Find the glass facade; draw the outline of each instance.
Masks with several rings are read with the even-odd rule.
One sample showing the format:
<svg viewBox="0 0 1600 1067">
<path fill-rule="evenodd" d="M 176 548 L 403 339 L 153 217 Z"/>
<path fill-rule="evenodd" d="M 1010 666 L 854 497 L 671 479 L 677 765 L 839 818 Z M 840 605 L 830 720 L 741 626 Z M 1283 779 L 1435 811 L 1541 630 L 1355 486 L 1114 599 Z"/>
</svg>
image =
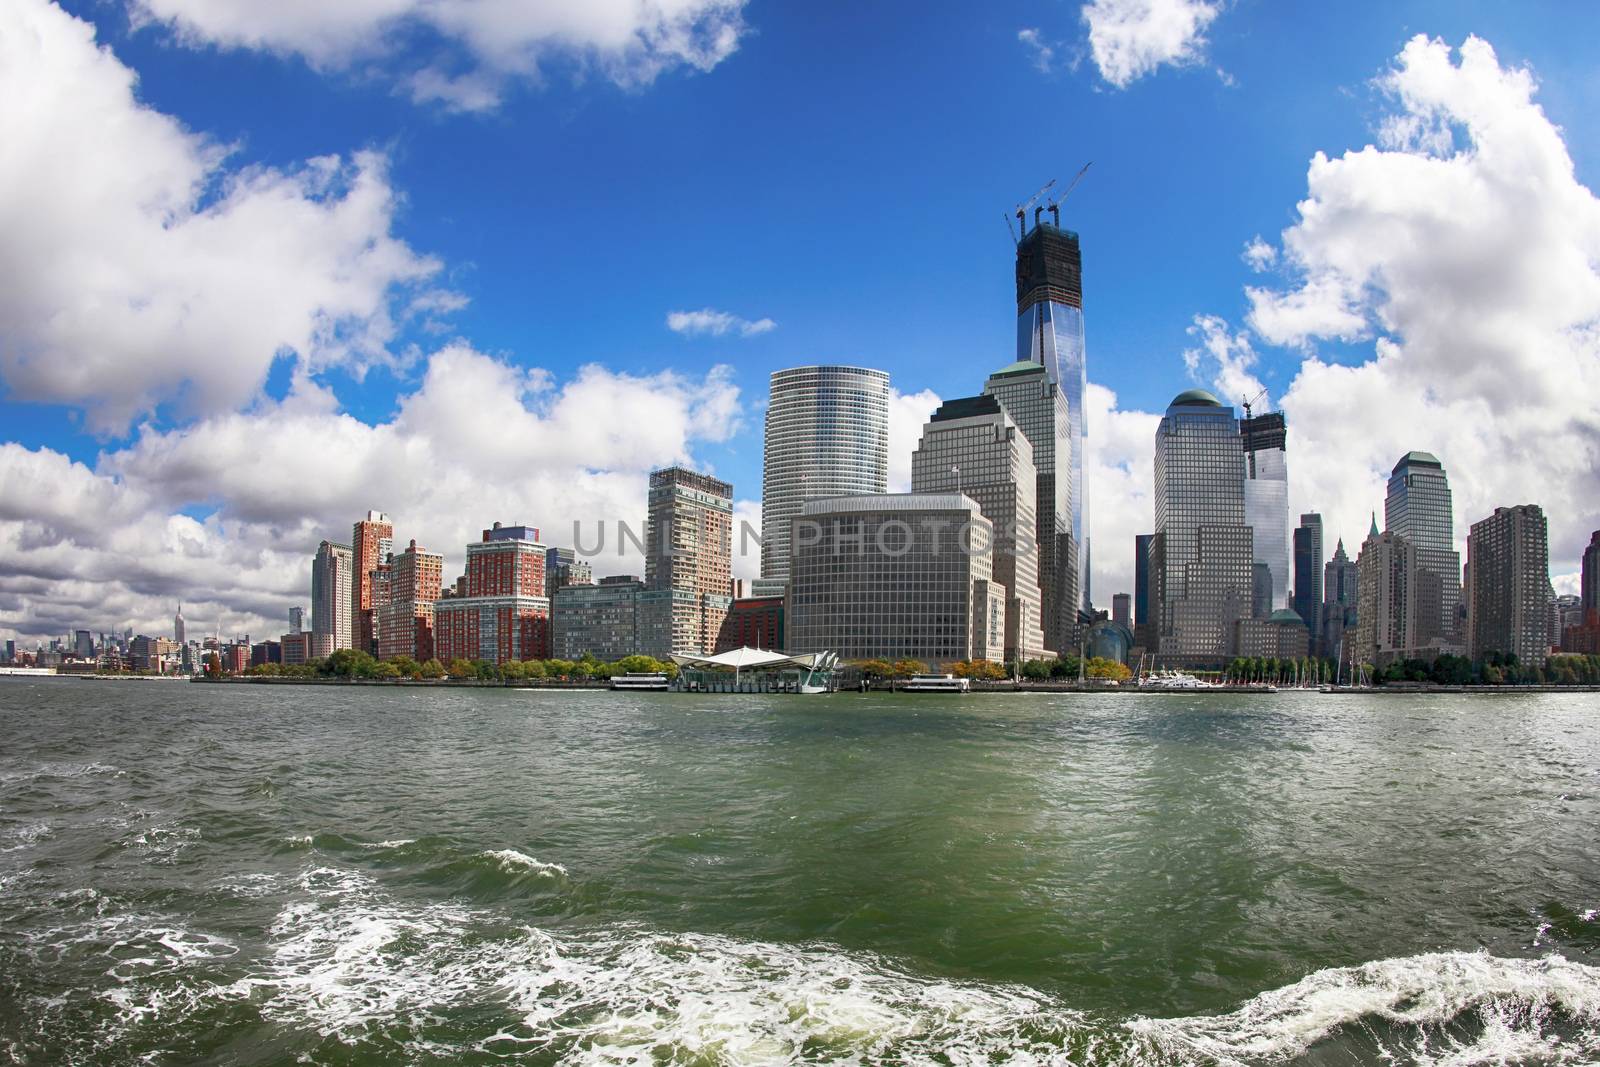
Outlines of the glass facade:
<svg viewBox="0 0 1600 1067">
<path fill-rule="evenodd" d="M 1462 642 L 1457 617 L 1461 594 L 1461 560 L 1454 546 L 1452 497 L 1446 472 L 1437 458 L 1426 452 L 1410 452 L 1392 468 L 1385 505 L 1385 528 L 1406 539 L 1417 550 L 1416 636 L 1423 645 L 1458 648 Z"/>
<path fill-rule="evenodd" d="M 1064 482 L 1067 529 L 1074 547 L 1074 603 L 1087 611 L 1092 604 L 1088 492 L 1084 476 L 1086 365 L 1086 349 L 1082 294 L 1082 260 L 1078 234 L 1043 223 L 1024 236 L 1017 248 L 1017 361 L 1042 365 L 1064 401 L 1065 426 L 1057 477 Z M 1039 445 L 1035 440 L 1036 462 Z"/>
<path fill-rule="evenodd" d="M 805 366 L 772 373 L 765 426 L 762 506 L 762 578 L 774 583 L 788 579 L 790 525 L 806 499 L 887 492 L 888 376 L 884 371 L 846 366 Z"/>
<path fill-rule="evenodd" d="M 1290 573 L 1288 487 L 1285 420 L 1280 412 L 1239 420 L 1245 470 L 1245 503 L 1246 521 L 1254 531 L 1254 560 L 1266 566 L 1270 576 L 1270 586 L 1264 610 L 1255 610 L 1254 615 L 1264 618 L 1285 605 L 1290 585 Z"/>
<path fill-rule="evenodd" d="M 1321 515 L 1317 513 L 1305 513 L 1300 516 L 1300 524 L 1295 530 L 1293 542 L 1293 609 L 1309 627 L 1314 648 L 1320 633 L 1320 622 L 1323 582 L 1323 531 Z"/>
</svg>

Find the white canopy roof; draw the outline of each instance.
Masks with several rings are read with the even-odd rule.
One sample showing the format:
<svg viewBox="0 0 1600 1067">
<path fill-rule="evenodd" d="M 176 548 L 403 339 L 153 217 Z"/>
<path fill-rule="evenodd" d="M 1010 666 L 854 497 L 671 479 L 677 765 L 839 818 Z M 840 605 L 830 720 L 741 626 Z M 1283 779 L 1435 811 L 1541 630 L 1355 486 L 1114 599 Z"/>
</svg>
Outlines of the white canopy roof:
<svg viewBox="0 0 1600 1067">
<path fill-rule="evenodd" d="M 825 661 L 835 654 L 826 652 L 792 656 L 779 652 L 745 647 L 708 657 L 702 657 L 674 654 L 671 658 L 680 666 L 704 669 L 720 668 L 734 670 L 769 668 L 825 668 L 831 665 Z"/>
</svg>

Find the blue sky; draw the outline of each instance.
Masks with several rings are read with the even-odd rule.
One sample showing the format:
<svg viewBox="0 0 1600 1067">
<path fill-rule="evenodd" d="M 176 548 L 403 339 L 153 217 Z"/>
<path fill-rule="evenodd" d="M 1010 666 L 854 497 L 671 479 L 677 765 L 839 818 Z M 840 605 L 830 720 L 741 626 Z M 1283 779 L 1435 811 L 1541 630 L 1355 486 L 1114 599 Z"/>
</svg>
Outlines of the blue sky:
<svg viewBox="0 0 1600 1067">
<path fill-rule="evenodd" d="M 1013 354 L 1014 310 L 1006 210 L 1051 176 L 1063 181 L 1094 160 L 1063 213 L 1083 239 L 1090 379 L 1115 393 L 1118 413 L 1153 413 L 1193 380 L 1225 382 L 1226 360 L 1209 358 L 1197 315 L 1221 317 L 1224 357 L 1249 349 L 1240 371 L 1282 397 L 1308 359 L 1360 367 L 1386 334 L 1407 342 L 1373 305 L 1374 328 L 1351 336 L 1250 329 L 1246 285 L 1294 291 L 1316 264 L 1260 275 L 1241 256 L 1256 235 L 1276 247 L 1307 195 L 1310 159 L 1361 150 L 1396 110 L 1395 93 L 1375 85 L 1417 33 L 1456 49 L 1473 34 L 1492 44 L 1501 71 L 1532 70 L 1538 107 L 1562 133 L 1580 186 L 1590 186 L 1600 162 L 1600 137 L 1586 117 L 1600 112 L 1600 7 L 1591 4 L 1381 3 L 1290 5 L 1244 0 L 1214 6 L 1183 52 L 1116 87 L 1091 47 L 1082 3 L 789 5 L 712 0 L 735 28 L 736 44 L 712 59 L 666 63 L 650 77 L 615 74 L 604 46 L 541 42 L 536 77 L 430 29 L 388 25 L 385 45 L 320 51 L 315 25 L 266 45 L 241 43 L 225 23 L 194 16 L 191 0 L 64 2 L 137 77 L 137 104 L 230 151 L 195 204 L 203 211 L 231 181 L 256 169 L 292 174 L 316 157 L 379 153 L 395 206 L 383 232 L 436 267 L 427 285 L 466 301 L 449 314 L 418 314 L 382 340 L 392 361 L 358 374 L 352 361 L 324 360 L 311 380 L 332 393 L 331 406 L 366 425 L 385 424 L 424 383 L 431 354 L 455 339 L 508 368 L 543 368 L 559 388 L 588 363 L 640 379 L 672 370 L 690 384 L 727 365 L 741 432 L 690 434 L 691 458 L 735 482 L 741 500 L 760 501 L 760 408 L 769 371 L 806 362 L 857 362 L 887 369 L 901 393 L 968 394 Z M 257 398 L 197 408 L 178 387 L 119 426 L 96 421 L 86 394 L 41 387 L 0 362 L 0 436 L 31 454 L 66 456 L 100 477 L 133 477 L 103 459 L 165 437 L 169 454 L 200 420 L 263 409 L 287 395 L 298 355 L 285 349 Z M 412 98 L 403 79 L 445 56 L 454 69 L 491 69 L 498 103 L 470 112 Z M 150 507 L 224 524 L 212 533 L 224 541 L 261 517 L 222 488 L 198 493 L 150 487 Z M 754 335 L 682 336 L 666 328 L 668 313 L 701 308 L 776 324 Z M 241 618 L 272 617 L 274 599 L 228 596 L 201 586 L 185 594 Z M 0 592 L 0 628 L 33 633 L 38 602 Z M 269 517 L 280 535 L 328 520 L 315 508 Z M 1566 574 L 1582 518 L 1566 526 L 1551 569 Z M 161 615 L 131 590 L 124 613 L 139 620 Z M 10 323 L 0 342 L 17 352 L 28 329 Z M 1119 541 L 1139 524 L 1135 514 L 1105 536 Z M 539 500 L 527 500 L 521 521 L 541 522 Z M 1322 507 L 1314 481 L 1295 500 Z M 1098 507 L 1120 490 L 1090 486 Z M 1125 422 L 1130 439 L 1149 431 L 1147 422 Z M 471 530 L 493 516 L 467 515 L 458 524 Z M 182 381 L 181 362 L 161 376 Z"/>
</svg>

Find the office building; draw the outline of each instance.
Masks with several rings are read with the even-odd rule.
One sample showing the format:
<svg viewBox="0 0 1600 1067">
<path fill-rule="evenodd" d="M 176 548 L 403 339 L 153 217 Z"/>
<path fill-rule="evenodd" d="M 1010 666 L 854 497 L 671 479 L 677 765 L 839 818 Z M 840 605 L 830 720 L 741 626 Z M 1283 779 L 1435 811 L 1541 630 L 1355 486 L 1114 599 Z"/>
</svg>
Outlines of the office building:
<svg viewBox="0 0 1600 1067">
<path fill-rule="evenodd" d="M 732 485 L 680 466 L 652 472 L 649 482 L 645 590 L 640 599 L 640 650 L 659 658 L 672 654 L 711 655 L 731 600 Z"/>
<path fill-rule="evenodd" d="M 379 609 L 378 635 L 379 659 L 388 659 L 403 656 L 422 662 L 435 657 L 435 604 L 440 599 L 443 555 L 421 549 L 413 539 L 404 551 L 393 556 L 389 569 L 387 601 Z"/>
<path fill-rule="evenodd" d="M 1324 561 L 1322 518 L 1319 513 L 1305 513 L 1300 516 L 1300 524 L 1293 534 L 1293 551 L 1292 608 L 1307 624 L 1312 649 L 1320 647 L 1321 609 L 1323 598 Z"/>
<path fill-rule="evenodd" d="M 1461 597 L 1461 561 L 1453 541 L 1453 509 L 1447 475 L 1439 459 L 1427 452 L 1412 451 L 1400 459 L 1392 469 L 1385 505 L 1385 527 L 1410 542 L 1416 550 L 1418 572 L 1416 576 L 1417 636 L 1421 644 L 1460 651 L 1463 643 L 1456 616 Z"/>
<path fill-rule="evenodd" d="M 1196 389 L 1179 394 L 1168 407 L 1158 427 L 1155 442 L 1155 532 L 1151 547 L 1151 578 L 1153 582 L 1155 653 L 1163 667 L 1220 666 L 1234 653 L 1237 620 L 1251 616 L 1255 573 L 1252 529 L 1246 521 L 1244 491 L 1246 470 L 1239 427 L 1232 411 L 1207 392 Z"/>
<path fill-rule="evenodd" d="M 352 621 L 354 561 L 352 547 L 325 540 L 320 543 L 312 565 L 311 605 L 312 609 L 312 630 L 316 647 L 326 649 L 315 656 L 326 656 L 335 650 L 354 647 Z"/>
<path fill-rule="evenodd" d="M 592 567 L 589 561 L 578 559 L 573 548 L 551 547 L 547 549 L 545 572 L 547 593 L 552 599 L 563 586 L 575 584 L 587 585 L 593 582 Z"/>
<path fill-rule="evenodd" d="M 1080 623 L 1087 621 L 1081 607 L 1078 548 L 1072 534 L 1072 426 L 1067 399 L 1044 365 L 1026 359 L 996 371 L 986 381 L 983 393 L 997 399 L 1030 444 L 1036 477 L 1035 499 L 1036 519 L 1034 539 L 1037 555 L 1045 647 L 1058 651 L 1077 650 Z"/>
<path fill-rule="evenodd" d="M 975 657 L 999 662 L 1004 654 L 1006 589 L 992 581 L 993 528 L 975 501 L 959 493 L 889 494 L 808 501 L 794 521 L 786 626 L 790 652 L 835 651 L 844 659 L 918 660 L 935 668 Z"/>
<path fill-rule="evenodd" d="M 731 604 L 718 637 L 716 648 L 718 654 L 746 647 L 772 651 L 783 651 L 785 647 L 784 614 L 784 597 L 742 598 L 736 597 Z"/>
<path fill-rule="evenodd" d="M 1154 540 L 1154 534 L 1142 534 L 1135 537 L 1134 573 L 1135 577 L 1133 630 L 1136 646 L 1142 649 L 1153 647 L 1153 632 L 1152 623 L 1155 611 L 1153 596 L 1154 585 L 1151 579 L 1151 551 Z"/>
<path fill-rule="evenodd" d="M 296 606 L 289 609 L 289 632 L 298 634 L 305 629 L 305 608 Z"/>
<path fill-rule="evenodd" d="M 1467 544 L 1470 582 L 1468 593 L 1469 654 L 1480 661 L 1495 652 L 1504 657 L 1516 656 L 1516 662 L 1524 666 L 1543 666 L 1550 651 L 1548 615 L 1548 535 L 1545 515 L 1537 504 L 1495 508 L 1493 515 L 1471 525 Z"/>
<path fill-rule="evenodd" d="M 1087 430 L 1083 406 L 1087 387 L 1081 251 L 1078 233 L 1060 228 L 1058 210 L 1050 208 L 1054 222 L 1043 222 L 1037 211 L 1033 229 L 1023 233 L 1016 248 L 1017 360 L 1043 366 L 1064 407 L 1066 432 L 1061 441 L 1057 476 L 1065 483 L 1067 532 L 1073 543 L 1075 605 L 1087 613 L 1092 604 L 1088 493 L 1084 475 L 1084 449 Z M 1039 443 L 1029 434 L 1039 464 Z M 1020 426 L 1024 417 L 1011 412 Z"/>
<path fill-rule="evenodd" d="M 884 371 L 850 366 L 805 366 L 773 372 L 766 414 L 763 474 L 761 568 L 763 589 L 780 591 L 788 575 L 790 525 L 805 500 L 820 497 L 884 493 L 887 489 L 889 376 Z"/>
<path fill-rule="evenodd" d="M 546 592 L 547 547 L 541 542 L 539 529 L 520 525 L 507 527 L 498 522 L 483 531 L 479 542 L 466 545 L 465 585 L 457 584 L 461 595 L 440 599 L 435 607 L 435 653 L 445 664 L 454 659 L 481 660 L 499 664 L 515 660 L 545 659 L 551 656 L 551 604 Z"/>
<path fill-rule="evenodd" d="M 377 655 L 377 613 L 385 592 L 377 587 L 383 581 L 382 570 L 392 553 L 393 525 L 384 513 L 369 510 L 366 519 L 354 523 L 352 535 L 351 620 L 353 648 Z"/>
<path fill-rule="evenodd" d="M 1280 608 L 1264 618 L 1254 617 L 1237 621 L 1237 655 L 1241 657 L 1283 660 L 1298 660 L 1310 655 L 1310 631 L 1302 618 L 1292 609 Z"/>
<path fill-rule="evenodd" d="M 603 577 L 597 584 L 570 584 L 557 589 L 552 599 L 552 655 L 557 659 L 577 660 L 588 654 L 607 662 L 638 653 L 641 648 L 638 621 L 639 597 L 645 585 L 637 576 Z"/>
<path fill-rule="evenodd" d="M 1035 496 L 1037 481 L 1029 442 L 992 394 L 946 401 L 931 415 L 912 458 L 913 493 L 960 493 L 976 501 L 993 528 L 993 581 L 1007 588 L 1005 660 L 1040 658 L 1045 655 L 1042 613 L 1042 597 L 1034 539 L 1036 532 Z"/>
<path fill-rule="evenodd" d="M 1265 617 L 1285 605 L 1291 581 L 1288 517 L 1288 483 L 1286 453 L 1286 424 L 1282 412 L 1243 417 L 1239 423 L 1245 473 L 1244 493 L 1246 521 L 1252 528 L 1254 561 L 1265 565 L 1270 574 L 1270 585 L 1266 591 L 1265 603 L 1255 610 L 1256 617 Z"/>
<path fill-rule="evenodd" d="M 1323 569 L 1323 601 L 1321 605 L 1318 639 L 1318 655 L 1348 663 L 1349 656 L 1341 654 L 1346 635 L 1354 626 L 1358 609 L 1359 566 L 1347 556 L 1340 537 L 1335 552 Z"/>
<path fill-rule="evenodd" d="M 1116 593 L 1112 599 L 1112 620 L 1128 629 L 1131 634 L 1133 625 L 1132 612 L 1132 595 L 1125 593 Z"/>
<path fill-rule="evenodd" d="M 1372 527 L 1358 557 L 1358 607 L 1353 636 L 1346 635 L 1352 642 L 1351 661 L 1381 668 L 1396 660 L 1425 657 L 1413 654 L 1419 647 L 1417 597 L 1418 574 L 1417 549 L 1410 541 L 1392 531 L 1378 532 L 1374 516 Z"/>
<path fill-rule="evenodd" d="M 270 664 L 282 664 L 282 647 L 280 642 L 268 640 L 250 645 L 250 666 L 255 667 Z"/>
<path fill-rule="evenodd" d="M 288 633 L 281 636 L 279 643 L 282 666 L 286 667 L 305 665 L 315 658 L 312 654 L 315 636 L 311 631 L 303 631 Z"/>
<path fill-rule="evenodd" d="M 74 635 L 73 647 L 74 655 L 81 660 L 91 660 L 95 658 L 95 646 L 92 631 L 84 630 L 77 630 Z"/>
<path fill-rule="evenodd" d="M 1600 621 L 1600 529 L 1592 533 L 1591 540 L 1582 555 L 1580 583 L 1580 606 L 1584 622 Z"/>
</svg>

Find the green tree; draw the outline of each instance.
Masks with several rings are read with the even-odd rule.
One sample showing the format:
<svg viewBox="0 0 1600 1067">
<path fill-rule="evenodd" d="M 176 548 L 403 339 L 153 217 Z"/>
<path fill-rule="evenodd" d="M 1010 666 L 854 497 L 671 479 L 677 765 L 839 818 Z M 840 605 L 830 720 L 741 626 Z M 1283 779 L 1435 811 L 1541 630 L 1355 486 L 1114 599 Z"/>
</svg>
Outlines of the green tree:
<svg viewBox="0 0 1600 1067">
<path fill-rule="evenodd" d="M 1023 662 L 1020 673 L 1026 678 L 1032 680 L 1042 680 L 1047 679 L 1051 676 L 1052 661 L 1048 659 L 1030 659 Z"/>
<path fill-rule="evenodd" d="M 410 678 L 417 677 L 420 671 L 420 664 L 410 656 L 403 654 L 392 658 L 388 662 L 392 664 L 400 677 Z"/>
<path fill-rule="evenodd" d="M 862 675 L 869 679 L 881 679 L 893 676 L 894 668 L 890 662 L 880 659 L 871 659 L 867 660 L 856 661 L 855 665 Z"/>
<path fill-rule="evenodd" d="M 476 667 L 469 661 L 460 657 L 451 660 L 446 670 L 449 677 L 453 680 L 459 680 L 472 679 L 477 677 Z"/>
<path fill-rule="evenodd" d="M 1101 657 L 1092 657 L 1085 665 L 1085 673 L 1087 677 L 1120 682 L 1128 680 L 1133 672 L 1124 664 L 1118 661 Z"/>
<path fill-rule="evenodd" d="M 419 666 L 418 673 L 422 679 L 435 680 L 444 678 L 447 672 L 442 663 L 436 658 L 431 658 Z"/>
<path fill-rule="evenodd" d="M 928 668 L 927 664 L 919 660 L 907 658 L 895 661 L 892 667 L 893 675 L 898 678 L 905 678 L 915 675 L 927 673 Z"/>
</svg>

